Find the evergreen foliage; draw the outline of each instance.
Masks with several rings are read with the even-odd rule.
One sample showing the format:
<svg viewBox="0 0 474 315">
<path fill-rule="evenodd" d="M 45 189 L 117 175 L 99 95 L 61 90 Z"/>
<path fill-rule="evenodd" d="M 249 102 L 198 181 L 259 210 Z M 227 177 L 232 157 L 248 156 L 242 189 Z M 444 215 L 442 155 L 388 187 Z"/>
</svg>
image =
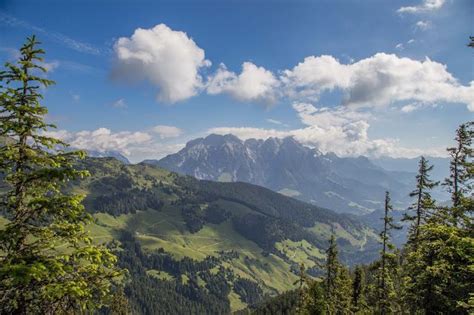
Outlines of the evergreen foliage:
<svg viewBox="0 0 474 315">
<path fill-rule="evenodd" d="M 74 194 L 64 194 L 62 190 L 67 182 L 87 176 L 87 171 L 74 169 L 74 162 L 84 157 L 84 153 L 66 151 L 67 144 L 47 135 L 47 129 L 55 127 L 44 122 L 47 109 L 40 104 L 42 89 L 54 83 L 45 77 L 46 70 L 42 65 L 44 51 L 37 47 L 39 43 L 34 36 L 29 38 L 20 50 L 19 60 L 15 63 L 5 63 L 5 70 L 0 72 L 0 129 L 0 135 L 5 140 L 0 149 L 0 171 L 6 185 L 6 191 L 2 195 L 2 208 L 8 220 L 5 228 L 0 231 L 0 313 L 5 314 L 54 314 L 78 312 L 97 309 L 107 302 L 112 280 L 120 274 L 115 267 L 116 257 L 106 247 L 93 245 L 84 228 L 91 218 L 85 211 L 82 202 L 83 196 Z"/>
<path fill-rule="evenodd" d="M 368 266 L 357 266 L 352 273 L 352 280 L 339 271 L 340 267 L 337 260 L 337 250 L 335 239 L 331 238 L 327 254 L 323 291 L 324 301 L 320 300 L 320 285 L 304 287 L 300 289 L 306 302 L 301 310 L 301 314 L 322 314 L 323 310 L 315 310 L 313 301 L 317 300 L 327 305 L 328 314 L 471 314 L 474 310 L 474 232 L 472 224 L 473 198 L 472 192 L 473 164 L 472 148 L 473 122 L 460 125 L 455 136 L 456 146 L 447 149 L 451 157 L 450 177 L 444 182 L 451 194 L 452 204 L 446 207 L 437 207 L 429 192 L 437 184 L 428 178 L 432 167 L 425 158 L 421 157 L 415 188 L 409 196 L 416 198 L 414 203 L 409 209 L 404 219 L 411 222 L 408 241 L 402 251 L 396 250 L 390 241 L 390 231 L 399 228 L 393 221 L 391 214 L 392 208 L 388 191 L 385 197 L 384 225 L 380 235 L 382 247 L 379 260 Z M 348 285 L 352 287 L 350 303 L 341 298 L 343 292 L 347 291 Z M 316 281 L 305 277 L 306 283 L 319 283 Z"/>
<path fill-rule="evenodd" d="M 418 173 L 416 176 L 416 188 L 410 193 L 410 197 L 415 198 L 415 202 L 409 207 L 408 211 L 405 215 L 403 220 L 411 222 L 408 239 L 408 244 L 412 244 L 416 247 L 420 231 L 421 226 L 429 216 L 429 211 L 435 208 L 434 200 L 433 200 L 429 191 L 439 184 L 429 179 L 429 172 L 433 169 L 433 165 L 430 166 L 428 161 L 422 156 L 420 160 Z M 410 214 L 411 210 L 415 212 L 414 214 Z"/>
</svg>

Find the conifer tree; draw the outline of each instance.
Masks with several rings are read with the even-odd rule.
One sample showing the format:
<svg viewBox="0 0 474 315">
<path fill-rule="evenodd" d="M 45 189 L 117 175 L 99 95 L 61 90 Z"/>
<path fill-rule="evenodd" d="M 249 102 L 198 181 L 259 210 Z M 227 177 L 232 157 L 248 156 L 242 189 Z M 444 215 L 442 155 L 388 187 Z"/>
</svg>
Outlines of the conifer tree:
<svg viewBox="0 0 474 315">
<path fill-rule="evenodd" d="M 74 169 L 74 163 L 85 154 L 81 152 L 64 152 L 66 144 L 44 133 L 47 129 L 55 127 L 44 122 L 47 109 L 40 104 L 42 88 L 54 83 L 43 76 L 47 69 L 41 66 L 44 50 L 37 48 L 38 43 L 34 36 L 28 39 L 20 51 L 21 56 L 16 63 L 6 63 L 5 70 L 0 72 L 0 132 L 3 142 L 0 146 L 0 171 L 6 186 L 2 193 L 2 209 L 9 223 L 0 231 L 0 314 L 56 314 L 80 312 L 96 309 L 105 303 L 108 297 L 112 279 L 119 274 L 115 266 L 116 258 L 107 248 L 94 245 L 85 230 L 85 225 L 91 221 L 91 216 L 85 212 L 80 195 L 62 193 L 67 182 L 89 175 L 87 171 Z"/>
<path fill-rule="evenodd" d="M 416 188 L 408 195 L 415 198 L 415 202 L 408 208 L 410 212 L 405 214 L 403 220 L 412 222 L 409 231 L 408 243 L 416 246 L 419 233 L 420 226 L 428 216 L 430 210 L 434 208 L 434 202 L 429 191 L 439 184 L 429 179 L 429 172 L 433 169 L 433 165 L 430 166 L 428 161 L 422 156 L 419 162 L 419 166 L 418 173 L 416 177 Z M 414 214 L 410 214 L 411 210 L 415 212 Z"/>
<path fill-rule="evenodd" d="M 393 252 L 394 246 L 390 241 L 390 232 L 394 229 L 401 229 L 393 222 L 393 218 L 390 213 L 393 209 L 390 197 L 388 190 L 385 195 L 384 217 L 383 220 L 384 223 L 382 232 L 380 234 L 382 245 L 382 249 L 380 253 L 381 256 L 377 273 L 377 310 L 381 315 L 393 313 L 394 310 L 393 303 L 395 293 L 393 287 L 393 282 L 392 278 L 395 273 L 396 256 Z"/>
<path fill-rule="evenodd" d="M 304 315 L 322 315 L 327 314 L 326 308 L 325 297 L 321 282 L 316 280 L 312 280 L 308 282 L 308 286 L 306 290 L 306 296 L 304 305 L 301 310 L 299 314 Z"/>
<path fill-rule="evenodd" d="M 473 157 L 473 150 L 471 147 L 474 134 L 474 122 L 469 122 L 460 125 L 456 131 L 455 142 L 456 140 L 456 145 L 447 149 L 448 152 L 451 158 L 450 165 L 450 175 L 445 181 L 444 185 L 448 186 L 448 190 L 451 194 L 452 208 L 452 216 L 453 224 L 458 224 L 460 219 L 467 219 L 463 216 L 470 213 L 472 214 L 472 196 L 468 196 L 472 193 L 474 174 L 474 165 L 472 161 Z"/>
<path fill-rule="evenodd" d="M 325 296 L 328 312 L 331 314 L 343 314 L 351 309 L 351 287 L 352 285 L 349 272 L 339 261 L 338 256 L 338 250 L 334 235 L 332 235 L 329 242 L 329 246 L 326 252 L 327 257 L 326 262 Z"/>
<path fill-rule="evenodd" d="M 338 270 L 339 266 L 337 245 L 335 241 L 335 236 L 331 235 L 328 248 L 326 251 L 326 266 L 325 264 L 326 274 L 325 285 L 326 297 L 330 300 L 334 300 L 335 290 L 335 284 Z"/>
<path fill-rule="evenodd" d="M 365 308 L 364 291 L 365 291 L 364 284 L 365 279 L 364 278 L 364 272 L 361 266 L 356 266 L 355 270 L 354 271 L 354 279 L 352 285 L 352 309 L 353 313 L 358 313 L 356 312 L 360 311 Z"/>
<path fill-rule="evenodd" d="M 470 146 L 472 142 L 472 123 L 461 124 L 456 133 L 456 146 L 447 149 L 451 157 L 450 170 L 450 176 L 445 182 L 452 197 L 452 207 L 438 208 L 434 215 L 427 219 L 425 224 L 421 225 L 418 240 L 419 244 L 415 250 L 408 252 L 405 265 L 405 269 L 407 273 L 406 286 L 407 293 L 406 298 L 413 312 L 421 312 L 427 314 L 464 314 L 473 308 L 471 295 L 474 290 L 474 273 L 472 268 L 474 253 L 474 242 L 472 224 L 472 194 L 472 187 L 470 182 L 473 176 L 472 151 Z"/>
<path fill-rule="evenodd" d="M 297 310 L 297 313 L 301 315 L 321 315 L 325 314 L 326 310 L 325 305 L 324 295 L 320 281 L 314 280 L 310 278 L 306 275 L 304 264 L 302 263 L 300 266 L 300 276 L 298 280 L 295 284 L 298 283 L 299 298 Z"/>
</svg>

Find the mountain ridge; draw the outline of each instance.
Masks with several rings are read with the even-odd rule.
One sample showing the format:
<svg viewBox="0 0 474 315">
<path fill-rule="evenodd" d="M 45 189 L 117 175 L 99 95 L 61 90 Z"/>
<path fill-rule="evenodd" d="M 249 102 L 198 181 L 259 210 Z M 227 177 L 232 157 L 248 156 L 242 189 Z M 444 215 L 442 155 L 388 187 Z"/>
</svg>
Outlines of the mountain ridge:
<svg viewBox="0 0 474 315">
<path fill-rule="evenodd" d="M 402 207 L 406 206 L 409 189 L 407 179 L 412 177 L 413 173 L 387 171 L 364 156 L 354 157 L 339 157 L 333 153 L 324 154 L 317 150 L 306 147 L 291 137 L 284 138 L 250 139 L 243 141 L 233 135 L 218 135 L 212 134 L 204 138 L 199 138 L 189 141 L 182 150 L 158 160 L 146 160 L 141 163 L 156 165 L 175 172 L 193 176 L 199 179 L 219 181 L 242 181 L 262 186 L 287 195 L 341 212 L 360 214 L 370 213 L 378 208 L 378 200 L 382 198 L 385 190 L 391 190 L 396 206 Z"/>
</svg>

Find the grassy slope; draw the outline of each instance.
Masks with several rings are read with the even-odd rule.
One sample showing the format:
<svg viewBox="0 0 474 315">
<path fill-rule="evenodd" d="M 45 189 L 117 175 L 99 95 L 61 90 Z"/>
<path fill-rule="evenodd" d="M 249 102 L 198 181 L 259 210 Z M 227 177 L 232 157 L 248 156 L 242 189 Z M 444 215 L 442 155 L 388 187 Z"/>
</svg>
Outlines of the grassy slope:
<svg viewBox="0 0 474 315">
<path fill-rule="evenodd" d="M 292 265 L 303 263 L 309 267 L 314 266 L 314 260 L 324 258 L 324 250 L 304 240 L 297 242 L 286 240 L 276 243 L 275 247 L 280 254 L 263 254 L 262 249 L 255 243 L 245 238 L 234 229 L 232 223 L 228 221 L 218 224 L 207 224 L 196 233 L 190 233 L 186 227 L 180 209 L 172 203 L 180 197 L 173 193 L 160 193 L 166 205 L 160 210 L 142 209 L 133 214 L 123 214 L 115 217 L 105 213 L 94 213 L 95 223 L 88 228 L 95 240 L 99 243 L 107 242 L 117 237 L 120 230 L 132 231 L 146 252 L 162 248 L 177 258 L 189 257 L 201 261 L 207 256 L 218 256 L 220 251 L 234 250 L 238 253 L 238 257 L 220 263 L 223 267 L 231 269 L 235 275 L 250 279 L 260 284 L 264 292 L 273 294 L 294 288 L 294 283 L 297 277 L 291 270 Z M 183 188 L 177 180 L 179 175 L 154 167 L 142 165 L 132 165 L 126 166 L 113 159 L 88 159 L 83 166 L 90 170 L 93 176 L 71 186 L 70 190 L 88 195 L 89 201 L 110 191 L 111 187 L 98 189 L 92 184 L 102 178 L 111 178 L 126 174 L 132 179 L 134 188 L 150 188 L 156 180 L 168 187 L 172 187 L 177 191 Z M 307 230 L 323 239 L 328 239 L 332 230 L 340 238 L 357 247 L 363 247 L 365 240 L 373 236 L 370 231 L 353 231 L 345 229 L 339 224 L 318 223 Z M 257 212 L 245 203 L 220 199 L 213 202 L 237 216 Z M 229 298 L 232 309 L 237 310 L 246 307 L 235 292 L 231 291 Z M 148 270 L 149 275 L 166 280 L 175 280 L 171 276 L 159 270 Z M 6 221 L 0 217 L 0 226 Z M 182 275 L 181 281 L 186 281 L 186 275 Z M 252 190 L 252 187 L 246 186 L 242 188 Z M 277 202 L 281 198 L 275 195 Z M 272 199 L 272 195 L 264 197 Z M 90 208 L 90 204 L 86 203 L 86 207 Z"/>
</svg>

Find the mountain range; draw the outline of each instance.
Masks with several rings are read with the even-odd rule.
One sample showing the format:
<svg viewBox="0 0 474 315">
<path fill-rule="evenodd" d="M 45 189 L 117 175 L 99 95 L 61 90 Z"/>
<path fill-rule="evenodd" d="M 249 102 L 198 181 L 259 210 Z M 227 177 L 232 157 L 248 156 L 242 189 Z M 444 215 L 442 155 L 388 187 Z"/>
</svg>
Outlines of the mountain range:
<svg viewBox="0 0 474 315">
<path fill-rule="evenodd" d="M 155 165 L 181 174 L 190 175 L 200 179 L 228 182 L 246 182 L 265 187 L 291 197 L 332 209 L 336 211 L 357 214 L 366 214 L 380 208 L 386 190 L 390 190 L 395 207 L 402 209 L 408 205 L 408 193 L 412 189 L 416 167 L 412 171 L 388 170 L 364 157 L 339 157 L 333 153 L 324 154 L 315 149 L 304 146 L 293 138 L 270 138 L 266 140 L 251 139 L 243 141 L 232 135 L 220 135 L 212 134 L 204 138 L 199 138 L 188 142 L 182 150 L 158 160 L 146 160 L 142 163 Z"/>
</svg>

